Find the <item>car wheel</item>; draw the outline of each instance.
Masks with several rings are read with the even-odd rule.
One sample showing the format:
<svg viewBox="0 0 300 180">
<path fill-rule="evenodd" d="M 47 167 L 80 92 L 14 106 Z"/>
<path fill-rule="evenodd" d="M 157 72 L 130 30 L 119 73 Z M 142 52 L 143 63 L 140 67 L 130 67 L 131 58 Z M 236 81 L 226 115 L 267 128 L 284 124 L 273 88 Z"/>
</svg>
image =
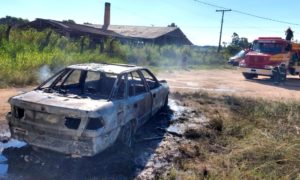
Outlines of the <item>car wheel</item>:
<svg viewBox="0 0 300 180">
<path fill-rule="evenodd" d="M 247 73 L 243 73 L 243 75 L 245 78 L 246 79 L 252 79 L 258 76 L 255 74 Z"/>
<path fill-rule="evenodd" d="M 133 124 L 131 120 L 130 122 L 126 123 L 121 129 L 118 137 L 118 141 L 119 143 L 128 147 L 131 147 L 132 146 L 133 136 L 133 126 L 132 128 Z"/>
<path fill-rule="evenodd" d="M 234 66 L 239 66 L 239 62 L 236 61 L 231 64 Z"/>
</svg>

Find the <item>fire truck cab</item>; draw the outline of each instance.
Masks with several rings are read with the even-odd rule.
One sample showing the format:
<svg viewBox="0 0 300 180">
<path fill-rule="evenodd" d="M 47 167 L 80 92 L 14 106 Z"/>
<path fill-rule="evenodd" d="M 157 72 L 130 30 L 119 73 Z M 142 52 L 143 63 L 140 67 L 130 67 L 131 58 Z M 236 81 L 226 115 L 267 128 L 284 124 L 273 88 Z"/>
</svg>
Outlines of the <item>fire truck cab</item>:
<svg viewBox="0 0 300 180">
<path fill-rule="evenodd" d="M 265 76 L 269 76 L 276 82 L 284 81 L 287 74 L 295 75 L 299 75 L 300 69 L 300 44 L 295 43 L 287 41 L 279 37 L 261 37 L 253 41 L 252 49 L 246 54 L 245 59 L 240 62 L 239 66 L 243 74 L 246 79 L 252 79 L 257 77 L 260 75 Z"/>
</svg>

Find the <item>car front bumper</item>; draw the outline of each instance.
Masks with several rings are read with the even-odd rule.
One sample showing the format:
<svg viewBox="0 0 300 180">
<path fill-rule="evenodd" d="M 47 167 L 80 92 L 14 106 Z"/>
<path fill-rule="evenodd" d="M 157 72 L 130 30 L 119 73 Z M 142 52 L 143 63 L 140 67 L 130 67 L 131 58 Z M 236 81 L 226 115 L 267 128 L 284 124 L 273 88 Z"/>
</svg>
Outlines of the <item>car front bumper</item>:
<svg viewBox="0 0 300 180">
<path fill-rule="evenodd" d="M 270 69 L 265 69 L 249 68 L 239 67 L 239 69 L 242 73 L 246 73 L 259 75 L 268 76 L 272 76 L 272 70 Z"/>
</svg>

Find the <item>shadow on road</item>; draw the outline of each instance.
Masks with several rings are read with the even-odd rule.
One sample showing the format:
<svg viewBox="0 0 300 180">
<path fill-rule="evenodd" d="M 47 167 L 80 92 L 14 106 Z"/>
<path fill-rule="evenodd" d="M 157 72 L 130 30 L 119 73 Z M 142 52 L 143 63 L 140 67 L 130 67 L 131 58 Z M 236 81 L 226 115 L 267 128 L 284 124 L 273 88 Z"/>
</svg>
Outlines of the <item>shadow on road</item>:
<svg viewBox="0 0 300 180">
<path fill-rule="evenodd" d="M 282 88 L 290 90 L 295 90 L 300 91 L 300 78 L 289 78 L 291 77 L 287 78 L 285 82 L 280 82 L 282 83 L 276 84 L 274 83 L 271 78 L 262 78 L 258 79 L 248 80 L 246 81 L 258 83 L 265 85 L 272 86 L 279 88 Z"/>
<path fill-rule="evenodd" d="M 7 173 L 0 178 L 15 179 L 131 179 L 137 176 L 145 167 L 148 161 L 154 153 L 156 148 L 158 147 L 166 131 L 161 130 L 168 128 L 173 115 L 173 111 L 169 109 L 159 113 L 138 130 L 135 136 L 135 143 L 132 148 L 126 148 L 119 145 L 115 145 L 101 153 L 93 157 L 73 158 L 65 155 L 42 149 L 33 150 L 29 145 L 21 148 L 8 148 L 3 151 L 3 156 L 7 158 L 6 164 L 8 165 Z"/>
</svg>

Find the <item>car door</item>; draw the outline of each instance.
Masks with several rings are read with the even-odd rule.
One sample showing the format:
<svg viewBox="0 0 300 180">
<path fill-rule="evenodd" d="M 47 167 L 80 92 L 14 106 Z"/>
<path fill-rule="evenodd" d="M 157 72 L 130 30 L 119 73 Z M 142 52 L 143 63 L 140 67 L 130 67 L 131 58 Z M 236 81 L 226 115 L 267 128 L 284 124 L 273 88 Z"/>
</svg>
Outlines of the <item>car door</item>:
<svg viewBox="0 0 300 180">
<path fill-rule="evenodd" d="M 131 120 L 130 117 L 126 116 L 126 107 L 126 101 L 127 95 L 126 86 L 127 78 L 127 74 L 123 74 L 119 75 L 117 80 L 114 85 L 114 87 L 112 93 L 112 99 L 111 97 L 114 107 L 115 107 L 114 110 L 116 114 L 117 125 L 119 126 L 123 126 L 125 124 L 130 120 Z"/>
<path fill-rule="evenodd" d="M 134 119 L 138 120 L 137 121 L 137 127 L 139 127 L 143 125 L 151 116 L 152 107 L 152 98 L 151 94 L 148 90 L 142 77 L 140 73 L 136 71 L 132 71 L 134 72 L 128 73 L 128 91 L 127 89 L 128 95 L 128 103 L 127 108 L 128 112 L 132 112 L 127 116 L 135 115 Z"/>
<path fill-rule="evenodd" d="M 165 97 L 161 87 L 158 81 L 154 75 L 148 70 L 146 69 L 139 70 L 142 74 L 148 88 L 149 89 L 153 100 L 152 101 L 152 115 L 153 115 L 158 112 L 163 105 Z"/>
</svg>

